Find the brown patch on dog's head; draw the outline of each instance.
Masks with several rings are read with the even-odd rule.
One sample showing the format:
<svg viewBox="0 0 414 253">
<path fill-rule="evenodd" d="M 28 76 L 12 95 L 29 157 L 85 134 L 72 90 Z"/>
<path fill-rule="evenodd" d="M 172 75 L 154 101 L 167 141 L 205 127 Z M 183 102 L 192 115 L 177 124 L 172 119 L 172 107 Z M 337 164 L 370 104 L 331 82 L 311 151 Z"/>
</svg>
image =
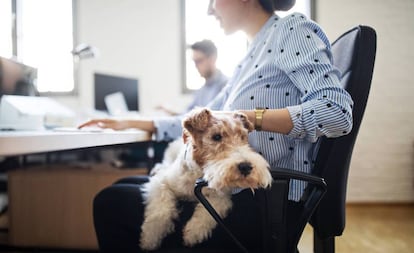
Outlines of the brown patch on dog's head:
<svg viewBox="0 0 414 253">
<path fill-rule="evenodd" d="M 211 111 L 205 108 L 198 108 L 191 111 L 188 116 L 183 122 L 183 138 L 185 143 L 191 143 L 193 150 L 193 158 L 196 163 L 201 167 L 206 161 L 206 154 L 207 150 L 203 148 L 203 136 L 207 130 L 212 124 L 213 117 Z"/>
<path fill-rule="evenodd" d="M 212 116 L 211 111 L 205 108 L 201 109 L 197 109 L 192 111 L 190 115 L 187 119 L 184 120 L 183 125 L 186 130 L 191 134 L 193 134 L 197 132 L 201 132 L 206 130 L 210 123 Z"/>
<path fill-rule="evenodd" d="M 254 126 L 252 122 L 250 122 L 245 114 L 240 112 L 235 112 L 234 114 L 234 118 L 238 119 L 242 122 L 244 127 L 249 131 L 247 132 L 250 132 L 254 130 Z"/>
<path fill-rule="evenodd" d="M 185 129 L 183 129 L 182 136 L 183 142 L 185 145 L 188 141 L 188 138 L 190 138 L 190 136 L 187 130 Z"/>
<path fill-rule="evenodd" d="M 250 122 L 245 114 L 238 112 L 213 112 L 208 109 L 196 109 L 190 112 L 188 117 L 183 122 L 183 138 L 185 143 L 191 143 L 193 152 L 192 152 L 194 161 L 202 168 L 208 161 L 225 159 L 228 154 L 228 152 L 239 146 L 248 145 L 248 132 L 253 130 L 253 124 Z"/>
</svg>

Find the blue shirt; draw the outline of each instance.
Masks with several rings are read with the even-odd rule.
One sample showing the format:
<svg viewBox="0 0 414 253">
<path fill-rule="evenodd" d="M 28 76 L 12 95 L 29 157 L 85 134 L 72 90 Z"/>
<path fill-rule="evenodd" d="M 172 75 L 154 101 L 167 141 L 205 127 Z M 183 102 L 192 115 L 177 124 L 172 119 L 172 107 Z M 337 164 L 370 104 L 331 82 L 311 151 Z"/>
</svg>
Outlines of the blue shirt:
<svg viewBox="0 0 414 253">
<path fill-rule="evenodd" d="M 282 167 L 311 174 L 317 150 L 315 143 L 319 136 L 336 137 L 349 133 L 352 127 L 352 108 L 353 102 L 350 96 L 340 85 L 340 73 L 333 65 L 329 41 L 324 33 L 318 25 L 298 12 L 284 18 L 273 15 L 264 25 L 249 46 L 248 51 L 245 57 L 236 68 L 231 79 L 219 95 L 209 106 L 212 110 L 249 110 L 259 107 L 263 107 L 271 109 L 280 108 L 288 108 L 294 127 L 288 135 L 262 131 L 253 131 L 249 136 L 249 143 L 261 154 L 265 157 L 272 167 Z M 181 135 L 181 124 L 179 118 L 155 120 L 158 140 L 177 137 Z M 304 182 L 292 181 L 288 199 L 299 200 L 306 185 Z"/>
<path fill-rule="evenodd" d="M 208 78 L 203 86 L 194 93 L 194 97 L 192 102 L 188 105 L 187 110 L 188 112 L 196 107 L 200 107 L 205 106 L 213 100 L 223 88 L 226 84 L 228 80 L 228 76 L 227 78 L 220 70 L 216 70 L 214 74 L 209 78 Z"/>
</svg>

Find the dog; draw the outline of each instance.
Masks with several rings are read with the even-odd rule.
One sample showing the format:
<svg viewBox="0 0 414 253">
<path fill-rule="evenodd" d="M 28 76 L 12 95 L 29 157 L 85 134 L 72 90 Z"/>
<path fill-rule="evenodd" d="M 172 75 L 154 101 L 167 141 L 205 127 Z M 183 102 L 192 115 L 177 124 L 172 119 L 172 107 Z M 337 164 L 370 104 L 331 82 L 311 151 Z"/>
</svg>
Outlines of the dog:
<svg viewBox="0 0 414 253">
<path fill-rule="evenodd" d="M 208 183 L 208 187 L 203 188 L 203 193 L 222 218 L 226 217 L 232 207 L 231 196 L 233 189 L 248 188 L 253 189 L 270 187 L 272 180 L 267 161 L 250 147 L 248 143 L 248 133 L 253 130 L 253 125 L 244 114 L 236 112 L 214 112 L 204 108 L 199 108 L 190 112 L 183 122 L 183 136 L 181 144 L 177 141 L 172 143 L 173 150 L 167 148 L 165 157 L 163 162 L 155 166 L 155 170 L 148 183 L 143 186 L 145 199 L 144 221 L 141 227 L 140 247 L 145 250 L 154 250 L 160 247 L 163 239 L 175 230 L 173 221 L 178 218 L 179 212 L 177 205 L 177 200 L 197 201 L 193 191 L 197 179 L 204 178 Z M 210 237 L 217 223 L 199 202 L 195 208 L 194 213 L 183 229 L 183 245 L 190 247 L 202 242 Z"/>
</svg>

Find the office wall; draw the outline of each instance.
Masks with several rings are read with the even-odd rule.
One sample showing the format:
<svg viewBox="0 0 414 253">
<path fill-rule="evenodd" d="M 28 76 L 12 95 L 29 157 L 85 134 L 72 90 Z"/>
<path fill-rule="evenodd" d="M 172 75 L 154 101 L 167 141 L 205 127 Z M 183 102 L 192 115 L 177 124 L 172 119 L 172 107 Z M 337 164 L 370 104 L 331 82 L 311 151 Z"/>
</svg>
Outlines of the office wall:
<svg viewBox="0 0 414 253">
<path fill-rule="evenodd" d="M 77 1 L 78 41 L 89 43 L 100 50 L 100 56 L 95 59 L 88 59 L 80 62 L 79 71 L 79 99 L 71 102 L 66 99 L 65 103 L 74 103 L 81 108 L 93 108 L 93 72 L 99 72 L 130 77 L 139 79 L 140 99 L 140 106 L 143 112 L 152 111 L 156 105 L 164 102 L 182 104 L 187 100 L 181 94 L 181 68 L 180 7 L 179 0 L 153 0 L 149 1 L 143 0 L 90 0 L 86 1 Z"/>
<path fill-rule="evenodd" d="M 325 29 L 329 37 L 333 39 L 352 26 L 359 24 L 369 25 L 376 29 L 378 38 L 377 56 L 371 91 L 365 115 L 354 151 L 349 180 L 349 191 L 348 200 L 355 202 L 375 202 L 414 201 L 414 78 L 413 74 L 414 66 L 414 51 L 412 47 L 414 43 L 414 20 L 412 16 L 414 12 L 414 1 L 408 0 L 389 1 L 385 0 L 317 0 L 317 18 L 319 22 Z"/>
</svg>

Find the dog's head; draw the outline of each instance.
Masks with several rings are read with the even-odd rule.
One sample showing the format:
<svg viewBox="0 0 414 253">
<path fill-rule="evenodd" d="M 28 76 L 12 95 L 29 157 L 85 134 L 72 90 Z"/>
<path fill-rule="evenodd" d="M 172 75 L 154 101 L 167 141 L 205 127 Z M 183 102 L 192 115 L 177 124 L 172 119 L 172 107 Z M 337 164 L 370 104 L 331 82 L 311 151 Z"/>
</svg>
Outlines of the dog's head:
<svg viewBox="0 0 414 253">
<path fill-rule="evenodd" d="M 218 190 L 230 189 L 239 187 L 244 188 L 251 188 L 266 187 L 270 185 L 271 181 L 271 177 L 269 171 L 269 165 L 263 157 L 250 148 L 248 141 L 248 133 L 253 130 L 253 124 L 250 122 L 245 114 L 237 112 L 213 112 L 205 108 L 201 108 L 192 111 L 183 123 L 184 129 L 184 138 L 185 142 L 190 142 L 192 147 L 192 158 L 202 169 L 204 174 L 204 178 L 209 182 L 209 186 Z"/>
</svg>

